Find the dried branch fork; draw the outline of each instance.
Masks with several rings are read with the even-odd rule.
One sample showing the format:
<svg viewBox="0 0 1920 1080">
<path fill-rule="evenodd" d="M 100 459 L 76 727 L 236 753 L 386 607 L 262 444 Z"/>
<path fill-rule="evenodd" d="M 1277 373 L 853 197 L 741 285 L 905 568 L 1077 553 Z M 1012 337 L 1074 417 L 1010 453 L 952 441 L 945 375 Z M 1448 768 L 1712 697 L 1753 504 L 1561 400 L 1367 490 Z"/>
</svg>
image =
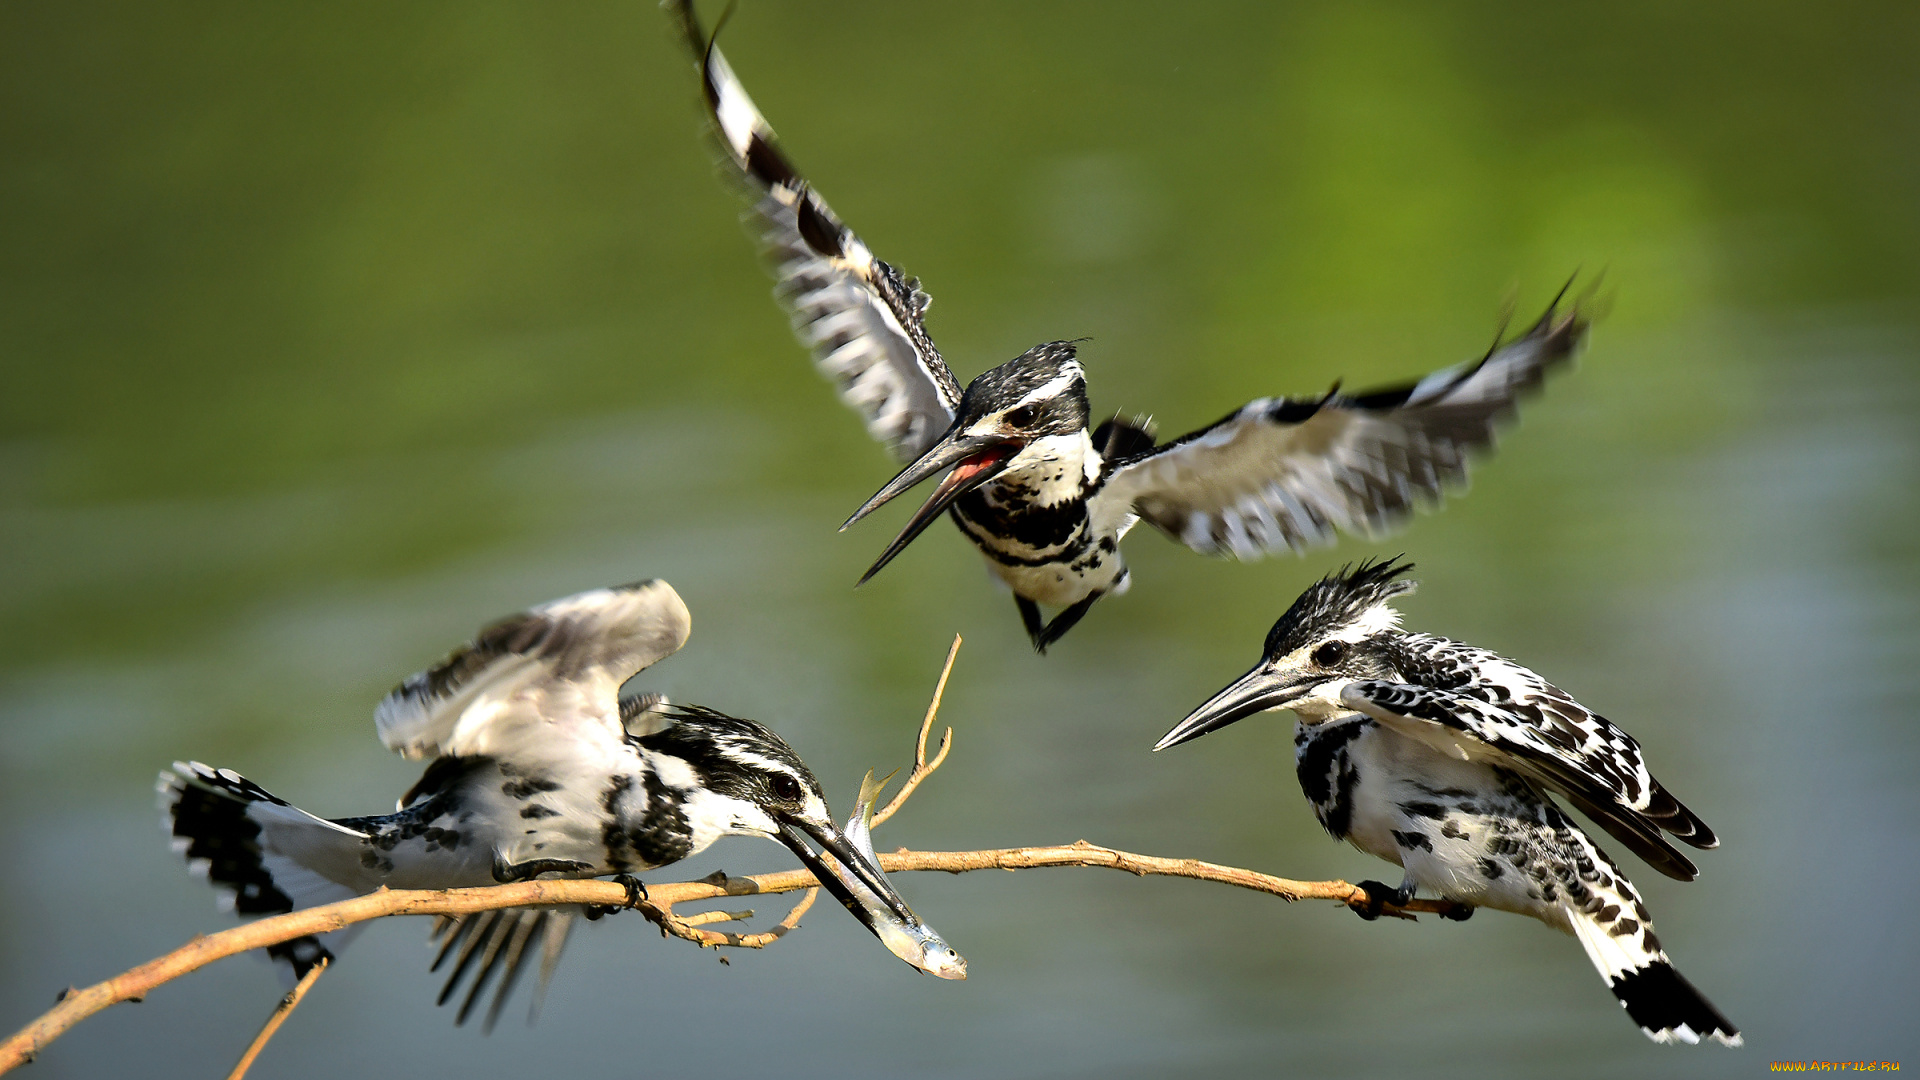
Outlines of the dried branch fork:
<svg viewBox="0 0 1920 1080">
<path fill-rule="evenodd" d="M 753 909 L 733 912 L 714 911 L 683 917 L 674 913 L 673 906 L 686 900 L 712 898 L 707 896 L 677 898 L 663 894 L 663 887 L 651 887 L 636 908 L 660 928 L 663 936 L 670 936 L 692 942 L 704 948 L 730 947 L 747 948 L 763 948 L 795 928 L 817 898 L 818 890 L 811 875 L 807 873 L 806 894 L 773 929 L 764 932 L 748 934 L 700 929 L 706 925 L 719 922 L 740 921 L 754 917 Z M 739 885 L 744 879 L 731 878 L 723 872 L 717 872 L 699 882 L 721 889 L 723 897 L 769 891 Z M 626 899 L 623 894 L 620 906 L 625 906 Z"/>
<path fill-rule="evenodd" d="M 63 992 L 57 1006 L 0 1044 L 0 1073 L 22 1064 L 78 1022 L 118 1002 L 140 1000 L 153 989 L 219 959 L 304 936 L 322 934 L 371 919 L 397 915 L 465 915 L 506 908 L 568 905 L 635 906 L 666 934 L 707 947 L 763 947 L 795 927 L 817 896 L 818 882 L 808 870 L 794 870 L 742 878 L 717 873 L 703 880 L 648 886 L 637 905 L 630 905 L 627 887 L 613 880 L 537 880 L 490 887 L 442 890 L 380 890 L 361 897 L 268 918 L 195 939 L 179 949 L 91 987 Z M 1155 857 L 1101 847 L 1083 840 L 1067 845 L 948 852 L 898 851 L 878 855 L 886 872 L 1012 870 L 1052 867 L 1105 867 L 1144 876 L 1166 876 L 1217 882 L 1289 900 L 1331 900 L 1361 912 L 1370 909 L 1366 891 L 1344 881 L 1301 882 L 1198 860 Z M 809 892 L 773 930 L 751 935 L 704 929 L 707 925 L 750 917 L 752 912 L 711 912 L 682 917 L 673 911 L 677 904 L 749 895 Z M 914 769 L 888 806 L 874 815 L 875 824 L 896 813 L 920 782 L 942 765 L 951 747 L 952 731 L 948 728 L 933 759 L 927 758 L 926 745 L 960 641 L 956 637 L 918 736 Z M 1449 901 L 1416 900 L 1403 907 L 1387 905 L 1381 913 L 1409 918 L 1416 912 L 1443 914 L 1457 910 Z M 291 994 L 249 1051 L 255 1053 L 298 999 Z"/>
<path fill-rule="evenodd" d="M 907 800 L 921 782 L 944 763 L 951 748 L 953 732 L 950 726 L 946 729 L 934 758 L 929 763 L 926 750 L 927 739 L 938 712 L 957 653 L 962 643 L 961 635 L 956 634 L 947 656 L 917 737 L 914 766 L 901 788 L 885 807 L 874 814 L 872 824 L 876 826 L 888 820 Z"/>
</svg>

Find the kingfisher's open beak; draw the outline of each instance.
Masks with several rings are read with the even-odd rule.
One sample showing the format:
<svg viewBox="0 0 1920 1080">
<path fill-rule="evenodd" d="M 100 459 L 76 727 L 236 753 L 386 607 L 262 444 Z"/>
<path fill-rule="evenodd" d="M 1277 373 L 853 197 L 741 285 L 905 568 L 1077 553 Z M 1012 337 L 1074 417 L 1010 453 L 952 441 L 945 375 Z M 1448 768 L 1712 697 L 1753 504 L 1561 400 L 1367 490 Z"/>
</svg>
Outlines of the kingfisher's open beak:
<svg viewBox="0 0 1920 1080">
<path fill-rule="evenodd" d="M 1325 681 L 1327 677 L 1276 668 L 1264 660 L 1250 671 L 1195 709 L 1156 743 L 1152 749 L 1157 751 L 1186 742 L 1260 712 L 1285 707 L 1304 696 Z"/>
<path fill-rule="evenodd" d="M 965 963 L 918 918 L 893 887 L 876 860 L 856 848 L 836 826 L 794 818 L 782 823 L 780 838 L 802 861 L 822 885 L 833 895 L 893 953 L 922 971 L 947 979 L 965 979 Z M 809 837 L 821 847 L 817 853 L 808 841 Z"/>
<path fill-rule="evenodd" d="M 902 493 L 944 469 L 952 470 L 857 584 L 865 584 L 914 539 L 958 497 L 998 475 L 1024 444 L 1001 435 L 964 436 L 952 432 L 886 484 L 841 526 L 842 531 Z"/>
</svg>

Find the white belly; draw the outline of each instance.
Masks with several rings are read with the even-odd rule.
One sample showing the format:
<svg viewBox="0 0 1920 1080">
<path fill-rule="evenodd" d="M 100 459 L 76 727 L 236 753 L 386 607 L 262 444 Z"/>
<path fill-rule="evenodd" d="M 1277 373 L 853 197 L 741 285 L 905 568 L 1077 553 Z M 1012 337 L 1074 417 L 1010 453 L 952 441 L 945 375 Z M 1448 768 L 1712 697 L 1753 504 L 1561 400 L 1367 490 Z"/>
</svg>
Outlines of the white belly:
<svg viewBox="0 0 1920 1080">
<path fill-rule="evenodd" d="M 997 561 L 989 554 L 981 552 L 990 572 L 1018 595 L 1050 607 L 1065 607 L 1080 601 L 1096 592 L 1118 594 L 1125 592 L 1129 583 L 1124 563 L 1117 552 L 1102 555 L 1099 564 L 1079 567 L 1066 561 L 1038 566 L 1010 566 Z"/>
<path fill-rule="evenodd" d="M 1526 877 L 1503 865 L 1495 876 L 1483 869 L 1497 821 L 1525 836 L 1531 829 L 1512 820 L 1501 775 L 1484 763 L 1462 760 L 1376 724 L 1350 747 L 1361 780 L 1354 787 L 1348 840 L 1364 852 L 1402 866 L 1422 894 L 1532 916 L 1564 930 L 1569 928 L 1563 911 L 1530 895 Z M 1476 813 L 1450 812 L 1440 818 L 1410 811 L 1405 807 L 1454 804 L 1463 797 L 1435 795 L 1435 791 L 1474 793 L 1464 797 Z M 1425 845 L 1404 846 L 1402 837 L 1422 837 Z"/>
</svg>

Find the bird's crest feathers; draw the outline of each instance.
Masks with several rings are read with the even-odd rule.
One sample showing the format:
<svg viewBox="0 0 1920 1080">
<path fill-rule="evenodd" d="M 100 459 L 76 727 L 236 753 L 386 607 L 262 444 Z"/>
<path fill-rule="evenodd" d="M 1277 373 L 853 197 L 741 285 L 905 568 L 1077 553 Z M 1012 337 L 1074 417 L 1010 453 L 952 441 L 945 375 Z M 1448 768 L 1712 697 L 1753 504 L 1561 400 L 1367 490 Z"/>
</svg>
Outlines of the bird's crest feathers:
<svg viewBox="0 0 1920 1080">
<path fill-rule="evenodd" d="M 1345 626 L 1367 625 L 1369 634 L 1398 627 L 1400 614 L 1387 605 L 1392 598 L 1412 592 L 1418 584 L 1401 576 L 1413 570 L 1413 564 L 1400 561 L 1401 556 L 1362 562 L 1358 567 L 1345 566 L 1309 587 L 1274 625 L 1265 644 L 1266 656 L 1283 656 Z"/>
</svg>

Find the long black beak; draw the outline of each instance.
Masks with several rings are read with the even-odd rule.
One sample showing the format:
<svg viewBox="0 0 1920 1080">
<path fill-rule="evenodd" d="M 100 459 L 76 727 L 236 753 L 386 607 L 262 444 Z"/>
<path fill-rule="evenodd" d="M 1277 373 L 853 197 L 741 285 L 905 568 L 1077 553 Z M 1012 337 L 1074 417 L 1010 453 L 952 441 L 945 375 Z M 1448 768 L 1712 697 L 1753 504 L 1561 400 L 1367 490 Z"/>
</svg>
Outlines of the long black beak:
<svg viewBox="0 0 1920 1080">
<path fill-rule="evenodd" d="M 1324 677 L 1275 670 L 1264 661 L 1194 710 L 1156 743 L 1152 749 L 1156 752 L 1191 740 L 1260 712 L 1283 707 L 1300 698 L 1325 681 Z"/>
<path fill-rule="evenodd" d="M 1022 444 L 997 435 L 961 436 L 951 432 L 886 484 L 840 527 L 844 530 L 900 494 L 942 470 L 953 469 L 873 565 L 865 572 L 856 587 L 872 578 L 960 496 L 1001 473 Z"/>
<path fill-rule="evenodd" d="M 924 931 L 924 925 L 895 890 L 879 866 L 857 851 L 837 827 L 798 820 L 783 822 L 780 838 L 813 873 L 817 880 L 877 937 L 888 943 L 893 937 L 888 928 L 913 932 Z M 827 862 L 829 858 L 841 866 L 864 887 L 868 895 L 863 896 L 850 889 Z M 807 841 L 809 837 L 821 847 L 817 853 Z"/>
</svg>

